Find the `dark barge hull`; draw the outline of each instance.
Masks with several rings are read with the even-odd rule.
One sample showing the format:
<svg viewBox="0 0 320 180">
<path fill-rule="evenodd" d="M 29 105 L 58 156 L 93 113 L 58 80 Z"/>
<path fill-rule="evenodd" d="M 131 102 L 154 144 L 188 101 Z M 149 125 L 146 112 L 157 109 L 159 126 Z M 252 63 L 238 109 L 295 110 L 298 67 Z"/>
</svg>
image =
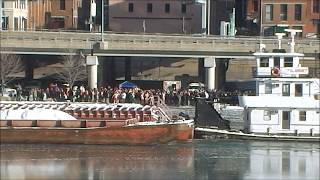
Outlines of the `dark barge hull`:
<svg viewBox="0 0 320 180">
<path fill-rule="evenodd" d="M 143 145 L 163 143 L 171 141 L 185 141 L 193 138 L 193 132 L 194 130 L 193 125 L 186 123 L 173 123 L 171 124 L 147 125 L 137 125 L 121 127 L 110 127 L 82 128 L 52 128 L 30 127 L 2 127 L 0 130 L 0 137 L 1 143 L 35 143 L 58 144 L 108 144 L 131 145 Z"/>
<path fill-rule="evenodd" d="M 280 135 L 272 134 L 274 135 L 260 134 L 248 134 L 240 132 L 231 132 L 226 130 L 222 130 L 203 127 L 196 127 L 195 130 L 195 134 L 196 138 L 213 139 L 229 139 L 246 140 L 267 141 L 284 141 L 305 142 L 315 142 L 320 143 L 320 138 L 319 134 L 316 134 L 312 136 L 305 136 L 285 135 Z"/>
</svg>

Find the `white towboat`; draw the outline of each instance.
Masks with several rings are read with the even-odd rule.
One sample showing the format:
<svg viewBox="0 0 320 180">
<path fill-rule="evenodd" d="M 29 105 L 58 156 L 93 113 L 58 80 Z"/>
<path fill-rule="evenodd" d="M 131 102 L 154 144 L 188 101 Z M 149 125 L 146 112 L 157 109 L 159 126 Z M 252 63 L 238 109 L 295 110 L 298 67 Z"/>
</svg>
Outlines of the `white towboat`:
<svg viewBox="0 0 320 180">
<path fill-rule="evenodd" d="M 290 52 L 285 52 L 281 47 L 281 40 L 284 33 L 277 33 L 278 38 L 279 48 L 267 53 L 262 45 L 260 45 L 260 52 L 253 53 L 257 61 L 256 82 L 256 96 L 239 96 L 239 105 L 244 108 L 244 127 L 246 133 L 250 133 L 270 135 L 301 136 L 301 137 L 314 136 L 319 137 L 320 117 L 320 82 L 319 78 L 312 78 L 308 77 L 308 67 L 301 67 L 299 59 L 305 55 L 294 52 L 294 36 L 298 30 L 287 29 L 286 31 L 291 34 Z"/>
</svg>

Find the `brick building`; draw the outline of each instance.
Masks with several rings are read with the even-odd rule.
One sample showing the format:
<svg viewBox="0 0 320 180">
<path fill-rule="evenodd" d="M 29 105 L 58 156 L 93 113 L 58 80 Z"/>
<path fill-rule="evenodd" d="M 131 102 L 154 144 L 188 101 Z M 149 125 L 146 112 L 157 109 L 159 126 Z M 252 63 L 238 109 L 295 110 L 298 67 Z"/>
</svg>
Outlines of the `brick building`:
<svg viewBox="0 0 320 180">
<path fill-rule="evenodd" d="M 260 32 L 265 35 L 273 35 L 276 30 L 276 26 L 283 26 L 295 29 L 300 29 L 303 31 L 301 36 L 306 37 L 312 37 L 319 36 L 320 26 L 320 13 L 320 0 L 247 0 L 245 6 L 246 4 L 246 15 L 247 27 L 253 30 L 261 30 Z M 262 22 L 260 20 L 262 16 Z"/>
<path fill-rule="evenodd" d="M 29 0 L 28 13 L 28 20 L 29 18 L 28 29 L 30 30 L 43 29 L 47 29 L 49 24 L 51 12 L 52 10 L 52 0 Z"/>
<path fill-rule="evenodd" d="M 28 15 L 29 21 L 28 28 L 31 29 L 82 29 L 84 25 L 84 21 L 79 22 L 79 16 L 84 10 L 82 7 L 82 0 L 29 0 L 29 9 Z M 84 0 L 87 1 L 89 0 Z"/>
<path fill-rule="evenodd" d="M 55 0 L 53 1 L 52 2 L 52 9 L 50 19 L 49 28 L 53 28 L 53 29 L 57 28 L 70 29 L 78 29 L 78 15 L 79 11 L 81 11 L 82 4 L 82 0 Z"/>
</svg>

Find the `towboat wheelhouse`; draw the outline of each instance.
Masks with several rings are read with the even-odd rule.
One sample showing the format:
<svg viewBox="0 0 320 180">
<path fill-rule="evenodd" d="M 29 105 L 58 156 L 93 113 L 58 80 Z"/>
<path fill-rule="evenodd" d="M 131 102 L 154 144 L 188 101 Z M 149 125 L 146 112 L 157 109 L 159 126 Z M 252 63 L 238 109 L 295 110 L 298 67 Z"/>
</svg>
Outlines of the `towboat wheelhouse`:
<svg viewBox="0 0 320 180">
<path fill-rule="evenodd" d="M 267 53 L 262 45 L 259 52 L 254 53 L 257 63 L 256 78 L 256 96 L 239 96 L 239 100 L 240 106 L 244 107 L 244 115 L 245 129 L 247 133 L 270 134 L 301 135 L 302 136 L 319 136 L 320 114 L 319 104 L 320 104 L 319 90 L 320 80 L 317 78 L 308 78 L 308 67 L 301 67 L 299 59 L 305 55 L 294 52 L 294 36 L 297 30 L 288 29 L 287 32 L 291 33 L 292 40 L 290 44 L 290 52 L 285 52 L 281 47 L 281 41 L 283 34 L 277 34 L 278 38 L 279 48 Z"/>
</svg>

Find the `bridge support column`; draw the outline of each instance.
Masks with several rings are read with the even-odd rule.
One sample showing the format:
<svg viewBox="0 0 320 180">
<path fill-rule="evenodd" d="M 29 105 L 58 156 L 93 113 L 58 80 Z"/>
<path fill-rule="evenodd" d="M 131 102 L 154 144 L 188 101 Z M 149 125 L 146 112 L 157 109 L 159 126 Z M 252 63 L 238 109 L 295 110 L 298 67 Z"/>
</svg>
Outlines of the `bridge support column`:
<svg viewBox="0 0 320 180">
<path fill-rule="evenodd" d="M 98 70 L 97 72 L 98 68 L 98 57 L 96 56 L 87 56 L 86 59 L 86 63 L 88 70 L 88 84 L 89 88 L 94 89 L 92 88 L 97 88 L 97 76 Z"/>
<path fill-rule="evenodd" d="M 206 77 L 205 73 L 204 62 L 204 58 L 199 58 L 198 61 L 198 81 L 204 83 L 205 83 L 205 75 Z"/>
<path fill-rule="evenodd" d="M 125 79 L 126 81 L 130 81 L 131 79 L 131 64 L 132 60 L 131 62 L 131 57 L 126 57 L 125 60 Z"/>
<path fill-rule="evenodd" d="M 216 59 L 212 57 L 208 57 L 204 59 L 204 66 L 206 70 L 206 79 L 205 77 L 206 87 L 209 89 L 207 90 L 212 90 L 216 88 Z"/>
<path fill-rule="evenodd" d="M 99 58 L 104 60 L 102 61 L 100 61 L 103 67 L 102 69 L 103 75 L 102 80 L 103 78 L 103 85 L 106 86 L 113 86 L 115 85 L 116 73 L 115 61 L 114 57 L 101 57 L 101 55 Z"/>
<path fill-rule="evenodd" d="M 229 59 L 219 59 L 216 63 L 216 76 L 217 74 L 216 83 L 216 89 L 219 89 L 224 88 L 226 81 L 226 75 L 228 67 L 229 61 Z"/>
<path fill-rule="evenodd" d="M 27 56 L 20 56 L 23 58 L 25 65 L 25 78 L 28 82 L 29 81 L 33 80 L 34 74 L 34 63 L 32 58 L 28 58 Z M 33 57 L 32 55 L 31 57 Z"/>
</svg>

